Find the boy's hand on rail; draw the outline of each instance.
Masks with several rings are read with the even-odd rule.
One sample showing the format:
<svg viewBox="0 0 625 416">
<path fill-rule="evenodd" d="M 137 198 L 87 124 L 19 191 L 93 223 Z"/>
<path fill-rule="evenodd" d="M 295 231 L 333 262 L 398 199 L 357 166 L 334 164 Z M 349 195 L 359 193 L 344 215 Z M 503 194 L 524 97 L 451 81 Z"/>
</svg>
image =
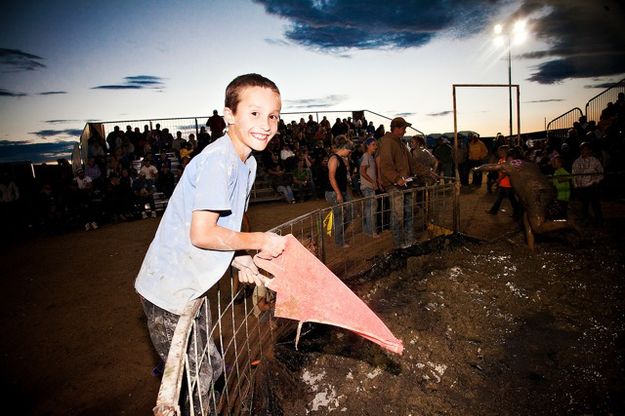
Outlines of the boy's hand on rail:
<svg viewBox="0 0 625 416">
<path fill-rule="evenodd" d="M 259 251 L 258 256 L 262 258 L 269 259 L 279 256 L 284 251 L 286 244 L 286 237 L 270 232 L 264 232 L 263 235 L 264 240 Z"/>
<path fill-rule="evenodd" d="M 265 277 L 260 274 L 259 270 L 253 260 L 251 256 L 246 254 L 247 255 L 243 255 L 235 256 L 231 264 L 234 267 L 239 270 L 238 277 L 240 282 L 245 283 L 254 283 L 257 285 L 261 285 L 265 284 Z"/>
</svg>

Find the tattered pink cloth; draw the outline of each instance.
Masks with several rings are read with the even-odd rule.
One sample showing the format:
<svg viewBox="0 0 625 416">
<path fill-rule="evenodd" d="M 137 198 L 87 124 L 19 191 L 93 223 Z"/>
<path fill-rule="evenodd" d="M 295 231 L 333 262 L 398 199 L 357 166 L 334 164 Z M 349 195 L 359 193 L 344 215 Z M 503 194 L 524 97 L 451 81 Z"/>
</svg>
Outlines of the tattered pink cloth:
<svg viewBox="0 0 625 416">
<path fill-rule="evenodd" d="M 288 234 L 286 248 L 280 256 L 269 260 L 257 256 L 253 259 L 257 265 L 275 276 L 267 285 L 268 288 L 276 292 L 275 316 L 299 321 L 298 336 L 303 322 L 314 322 L 337 326 L 350 330 L 371 341 L 395 353 L 401 354 L 403 350 L 402 341 L 396 338 L 378 316 L 331 271 L 293 236 Z"/>
</svg>

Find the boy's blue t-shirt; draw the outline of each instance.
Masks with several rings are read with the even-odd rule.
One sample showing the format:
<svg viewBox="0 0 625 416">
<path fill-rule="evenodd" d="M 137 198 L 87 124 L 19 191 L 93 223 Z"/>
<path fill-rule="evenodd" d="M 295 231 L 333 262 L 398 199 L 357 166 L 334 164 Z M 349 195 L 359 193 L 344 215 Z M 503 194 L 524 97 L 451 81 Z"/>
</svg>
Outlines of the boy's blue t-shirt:
<svg viewBox="0 0 625 416">
<path fill-rule="evenodd" d="M 243 163 L 233 146 L 230 136 L 225 135 L 214 142 L 193 158 L 186 168 L 168 203 L 154 238 L 149 247 L 135 282 L 135 288 L 140 295 L 154 304 L 172 313 L 180 315 L 188 302 L 201 296 L 224 275 L 232 260 L 234 252 L 202 249 L 191 244 L 190 237 L 191 216 L 194 210 L 218 211 L 220 215 L 217 225 L 236 231 L 240 231 L 243 215 L 247 208 L 250 192 L 255 179 L 257 163 L 252 155 Z"/>
</svg>

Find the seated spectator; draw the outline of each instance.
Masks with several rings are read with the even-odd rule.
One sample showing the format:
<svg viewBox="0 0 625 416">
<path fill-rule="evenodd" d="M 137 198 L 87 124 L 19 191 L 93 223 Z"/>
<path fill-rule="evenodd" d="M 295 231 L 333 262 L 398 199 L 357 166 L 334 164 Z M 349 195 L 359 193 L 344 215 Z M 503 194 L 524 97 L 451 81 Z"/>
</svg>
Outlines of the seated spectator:
<svg viewBox="0 0 625 416">
<path fill-rule="evenodd" d="M 191 158 L 193 154 L 193 145 L 190 141 L 185 144 L 185 146 L 180 149 L 180 158 L 181 162 L 186 157 Z"/>
<path fill-rule="evenodd" d="M 175 178 L 173 173 L 170 168 L 167 164 L 163 164 L 160 169 L 159 174 L 156 180 L 156 189 L 166 195 L 167 198 L 171 197 L 172 194 L 175 187 Z"/>
<path fill-rule="evenodd" d="M 299 158 L 296 168 L 293 172 L 292 176 L 293 184 L 297 192 L 298 196 L 301 201 L 305 201 L 314 196 L 315 192 L 315 188 L 310 171 L 310 170 L 306 168 L 304 158 Z"/>
<path fill-rule="evenodd" d="M 135 198 L 136 204 L 141 212 L 142 218 L 147 218 L 147 211 L 151 212 L 152 217 L 156 217 L 155 205 L 153 196 L 154 190 L 154 186 L 152 181 L 147 180 L 144 173 L 140 172 L 138 176 L 133 183 L 133 191 Z"/>
<path fill-rule="evenodd" d="M 93 137 L 88 140 L 88 157 L 99 158 L 104 158 L 106 154 L 106 152 L 102 145 L 98 139 L 98 137 Z"/>
<path fill-rule="evenodd" d="M 164 128 L 160 137 L 159 146 L 159 152 L 162 153 L 166 153 L 171 151 L 172 144 L 174 139 L 168 128 Z"/>
<path fill-rule="evenodd" d="M 280 165 L 276 159 L 278 159 L 274 156 L 273 164 L 269 167 L 268 166 L 267 172 L 271 180 L 272 186 L 276 191 L 282 194 L 288 203 L 296 203 L 295 199 L 291 185 L 292 185 L 292 176 L 283 169 Z"/>
<path fill-rule="evenodd" d="M 95 157 L 89 157 L 87 163 L 87 164 L 84 170 L 84 174 L 91 179 L 91 182 L 93 182 L 93 186 L 100 186 L 100 179 L 102 175 L 101 169 L 96 163 Z"/>
<path fill-rule="evenodd" d="M 161 170 L 163 165 L 167 165 L 167 166 L 171 171 L 171 161 L 169 158 L 168 154 L 164 152 L 160 152 L 159 156 L 155 162 L 155 166 L 159 174 Z"/>
<path fill-rule="evenodd" d="M 148 182 L 149 182 L 152 187 L 158 175 L 158 171 L 155 166 L 151 164 L 151 160 L 147 157 L 142 160 L 142 165 L 139 171 L 139 175 L 142 176 Z"/>
<path fill-rule="evenodd" d="M 296 156 L 292 149 L 290 145 L 285 143 L 282 147 L 280 154 L 280 158 L 282 165 L 288 171 L 294 170 L 297 162 Z"/>
<path fill-rule="evenodd" d="M 181 158 L 181 162 L 178 167 L 178 171 L 177 176 L 179 178 L 181 177 L 184 171 L 184 170 L 189 163 L 191 159 L 189 156 L 186 156 Z"/>
<path fill-rule="evenodd" d="M 190 144 L 191 144 L 191 149 L 194 154 L 200 153 L 201 149 L 198 149 L 198 143 L 196 139 L 194 134 L 190 133 L 192 134 L 189 134 L 187 142 Z M 191 155 L 188 157 L 192 157 Z"/>
</svg>

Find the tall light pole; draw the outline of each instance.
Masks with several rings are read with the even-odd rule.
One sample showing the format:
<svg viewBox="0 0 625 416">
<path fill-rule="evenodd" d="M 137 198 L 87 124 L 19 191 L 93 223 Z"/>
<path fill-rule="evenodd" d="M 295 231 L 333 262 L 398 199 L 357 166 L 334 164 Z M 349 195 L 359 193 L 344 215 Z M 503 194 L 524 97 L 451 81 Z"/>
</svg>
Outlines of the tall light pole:
<svg viewBox="0 0 625 416">
<path fill-rule="evenodd" d="M 507 39 L 508 67 L 509 104 L 509 140 L 512 140 L 513 131 L 512 90 L 511 67 L 511 49 L 512 43 L 519 44 L 523 42 L 526 38 L 525 21 L 521 20 L 514 23 L 511 31 L 504 32 L 504 26 L 500 24 L 495 25 L 494 30 L 496 35 L 495 40 L 495 44 L 502 47 L 505 43 L 505 39 Z"/>
</svg>

